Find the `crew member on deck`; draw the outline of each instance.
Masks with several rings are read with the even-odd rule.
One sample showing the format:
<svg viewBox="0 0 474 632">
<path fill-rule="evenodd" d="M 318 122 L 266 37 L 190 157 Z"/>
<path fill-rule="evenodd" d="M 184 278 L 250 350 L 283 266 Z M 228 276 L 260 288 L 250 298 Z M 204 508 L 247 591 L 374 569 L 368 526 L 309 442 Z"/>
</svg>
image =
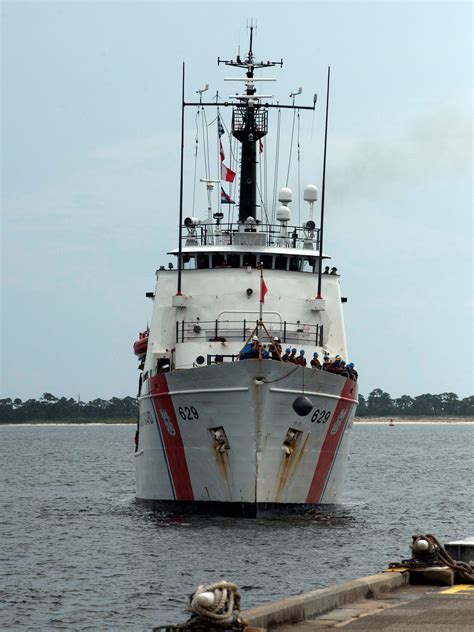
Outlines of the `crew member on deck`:
<svg viewBox="0 0 474 632">
<path fill-rule="evenodd" d="M 313 353 L 313 357 L 311 360 L 310 364 L 312 368 L 317 369 L 322 369 L 322 367 L 320 362 L 318 359 L 318 355 L 320 355 L 316 352 Z"/>
<path fill-rule="evenodd" d="M 254 335 L 252 339 L 252 349 L 253 353 L 252 357 L 259 358 L 260 356 L 260 351 L 261 347 L 258 336 Z"/>
<path fill-rule="evenodd" d="M 282 352 L 282 348 L 279 342 L 279 338 L 274 336 L 273 343 L 274 344 L 270 344 L 269 349 L 271 356 L 272 359 L 279 360 L 281 356 Z"/>
<path fill-rule="evenodd" d="M 297 350 L 296 348 L 292 348 L 291 351 L 291 353 L 289 357 L 288 361 L 292 363 L 295 363 L 296 359 L 296 354 Z"/>
<path fill-rule="evenodd" d="M 282 357 L 282 361 L 284 362 L 288 362 L 290 357 L 291 352 L 291 348 L 286 348 L 285 353 Z"/>
<path fill-rule="evenodd" d="M 246 344 L 241 352 L 240 359 L 244 359 L 259 358 L 259 348 L 260 344 L 257 336 L 254 336 L 253 339 Z"/>
<path fill-rule="evenodd" d="M 345 361 L 341 360 L 339 369 L 338 373 L 343 376 L 345 377 L 349 377 L 349 373 L 347 369 Z"/>
<path fill-rule="evenodd" d="M 342 359 L 340 355 L 336 355 L 334 361 L 330 363 L 326 370 L 330 372 L 337 373 L 339 372 L 341 365 L 341 359 Z"/>
<path fill-rule="evenodd" d="M 299 353 L 299 356 L 296 358 L 295 363 L 302 366 L 306 366 L 307 362 L 305 357 L 304 356 L 305 352 L 302 348 Z"/>
<path fill-rule="evenodd" d="M 358 373 L 355 369 L 354 367 L 354 363 L 347 363 L 348 377 L 356 382 L 357 382 L 358 377 Z"/>
</svg>

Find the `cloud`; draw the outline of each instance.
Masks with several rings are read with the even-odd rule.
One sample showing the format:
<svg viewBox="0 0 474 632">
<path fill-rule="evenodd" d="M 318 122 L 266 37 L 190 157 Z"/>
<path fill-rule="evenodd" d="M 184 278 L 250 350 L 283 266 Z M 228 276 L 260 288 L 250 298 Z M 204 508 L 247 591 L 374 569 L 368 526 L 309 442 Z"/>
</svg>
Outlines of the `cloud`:
<svg viewBox="0 0 474 632">
<path fill-rule="evenodd" d="M 331 193 L 341 204 L 349 200 L 383 198 L 402 199 L 408 189 L 437 185 L 443 188 L 450 181 L 470 183 L 472 171 L 472 118 L 468 110 L 452 104 L 428 110 L 411 119 L 407 119 L 395 125 L 388 124 L 386 132 L 382 135 L 361 137 L 355 134 L 350 138 L 337 138 L 331 143 L 330 184 Z"/>
</svg>

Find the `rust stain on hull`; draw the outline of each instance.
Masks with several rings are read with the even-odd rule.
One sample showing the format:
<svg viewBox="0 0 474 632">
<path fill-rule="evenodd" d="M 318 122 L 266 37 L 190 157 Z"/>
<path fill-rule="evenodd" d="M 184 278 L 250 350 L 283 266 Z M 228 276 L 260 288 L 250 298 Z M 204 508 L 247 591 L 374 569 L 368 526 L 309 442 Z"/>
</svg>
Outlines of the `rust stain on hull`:
<svg viewBox="0 0 474 632">
<path fill-rule="evenodd" d="M 230 499 L 231 496 L 230 473 L 230 468 L 229 457 L 227 451 L 223 452 L 219 451 L 219 446 L 215 446 L 213 449 L 215 454 L 217 464 L 220 471 L 225 482 Z"/>
<path fill-rule="evenodd" d="M 301 461 L 303 455 L 306 449 L 309 438 L 309 434 L 307 434 L 300 448 L 298 450 L 298 445 L 301 434 L 300 432 L 291 443 L 287 444 L 292 451 L 289 455 L 284 453 L 282 454 L 277 479 L 276 501 L 280 500 L 283 493 Z"/>
</svg>

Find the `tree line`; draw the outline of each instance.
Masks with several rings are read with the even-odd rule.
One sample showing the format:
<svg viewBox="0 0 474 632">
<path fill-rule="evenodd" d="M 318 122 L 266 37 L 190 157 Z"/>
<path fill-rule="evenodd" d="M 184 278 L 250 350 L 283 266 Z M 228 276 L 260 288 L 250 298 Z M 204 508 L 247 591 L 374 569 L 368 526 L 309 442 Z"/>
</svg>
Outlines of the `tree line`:
<svg viewBox="0 0 474 632">
<path fill-rule="evenodd" d="M 0 399 L 0 423 L 14 423 L 44 421 L 57 421 L 82 422 L 117 420 L 136 420 L 138 413 L 137 399 L 133 397 L 118 398 L 114 397 L 109 400 L 97 399 L 87 402 L 63 397 L 59 398 L 49 393 L 44 393 L 41 398 L 24 400 L 10 398 Z M 413 397 L 405 395 L 395 399 L 381 389 L 375 389 L 366 397 L 359 395 L 359 404 L 356 413 L 358 417 L 422 416 L 433 417 L 451 416 L 474 417 L 474 395 L 460 400 L 455 393 L 425 394 Z"/>
<path fill-rule="evenodd" d="M 381 389 L 374 389 L 366 398 L 359 394 L 359 403 L 356 414 L 359 417 L 395 416 L 400 417 L 422 416 L 433 417 L 452 416 L 469 417 L 474 416 L 474 396 L 459 399 L 456 393 L 424 394 L 413 397 L 405 394 L 398 398 L 393 398 Z"/>
<path fill-rule="evenodd" d="M 49 393 L 44 393 L 40 399 L 30 399 L 23 401 L 18 398 L 13 398 L 0 399 L 0 423 L 17 422 L 54 421 L 85 422 L 120 419 L 125 420 L 136 419 L 138 412 L 137 399 L 130 396 L 123 398 L 114 397 L 109 400 L 97 399 L 87 402 L 63 397 L 59 398 Z"/>
</svg>

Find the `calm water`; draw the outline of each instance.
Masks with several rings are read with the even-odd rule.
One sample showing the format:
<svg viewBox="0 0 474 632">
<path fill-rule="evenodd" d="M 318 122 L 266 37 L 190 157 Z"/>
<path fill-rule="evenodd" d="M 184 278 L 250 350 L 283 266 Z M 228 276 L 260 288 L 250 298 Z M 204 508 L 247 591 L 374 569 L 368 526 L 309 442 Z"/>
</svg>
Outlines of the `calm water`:
<svg viewBox="0 0 474 632">
<path fill-rule="evenodd" d="M 0 535 L 3 552 L 0 570 L 0 629 L 148 630 L 154 625 L 184 621 L 183 603 L 199 583 L 225 578 L 236 582 L 241 589 L 244 608 L 300 592 L 380 571 L 389 562 L 409 556 L 408 546 L 413 532 L 432 532 L 445 541 L 474 534 L 473 519 L 472 450 L 474 443 L 474 426 L 453 424 L 355 425 L 345 505 L 339 510 L 306 518 L 250 521 L 223 518 L 179 517 L 152 514 L 134 502 L 133 426 L 0 427 L 2 469 Z"/>
</svg>

